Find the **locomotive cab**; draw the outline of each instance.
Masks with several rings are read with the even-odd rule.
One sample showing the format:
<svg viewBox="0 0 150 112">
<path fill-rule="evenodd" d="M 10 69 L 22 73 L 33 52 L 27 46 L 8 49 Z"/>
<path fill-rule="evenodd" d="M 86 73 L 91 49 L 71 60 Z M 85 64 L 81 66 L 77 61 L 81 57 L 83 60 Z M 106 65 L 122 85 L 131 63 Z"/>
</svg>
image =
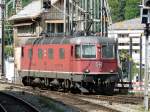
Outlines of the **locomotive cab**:
<svg viewBox="0 0 150 112">
<path fill-rule="evenodd" d="M 94 43 L 90 42 L 90 43 L 83 42 L 80 44 L 75 45 L 75 62 L 73 63 L 74 67 L 75 65 L 74 70 L 80 72 L 83 77 L 83 82 L 86 82 L 86 88 L 89 82 L 90 86 L 93 82 L 95 89 L 95 91 L 100 92 L 105 92 L 105 94 L 111 94 L 113 91 L 115 84 L 118 80 L 119 79 L 118 75 L 118 71 L 117 48 L 117 44 L 115 43 L 108 43 L 102 42 Z M 83 85 L 85 84 L 83 83 L 82 83 Z M 90 88 L 89 86 L 88 88 Z"/>
<path fill-rule="evenodd" d="M 88 71 L 88 73 L 95 75 L 105 74 L 117 72 L 117 52 L 116 45 L 114 44 L 96 44 L 88 43 L 90 44 L 84 43 L 76 45 L 75 46 L 75 59 L 77 63 L 72 63 L 74 64 L 76 68 L 73 68 L 77 71 L 80 72 L 84 72 Z M 79 66 L 81 67 L 78 67 Z"/>
</svg>

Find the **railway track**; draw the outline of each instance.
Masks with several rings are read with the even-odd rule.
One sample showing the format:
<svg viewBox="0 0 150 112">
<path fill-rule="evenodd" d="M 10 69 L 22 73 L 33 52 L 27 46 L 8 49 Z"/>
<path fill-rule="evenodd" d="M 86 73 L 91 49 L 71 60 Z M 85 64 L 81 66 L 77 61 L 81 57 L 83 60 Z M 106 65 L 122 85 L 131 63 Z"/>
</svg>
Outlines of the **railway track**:
<svg viewBox="0 0 150 112">
<path fill-rule="evenodd" d="M 97 104 L 91 103 L 91 102 L 80 99 L 81 98 L 73 94 L 67 93 L 63 93 L 57 92 L 51 91 L 53 92 L 45 92 L 43 95 L 51 97 L 56 97 L 54 98 L 60 101 L 63 101 L 61 100 L 66 101 L 64 102 L 68 105 L 71 105 L 72 107 L 72 105 L 79 109 L 80 111 L 87 112 L 93 109 L 94 110 L 96 110 L 102 112 L 120 112 L 119 110 L 113 109 L 112 108 Z"/>
<path fill-rule="evenodd" d="M 0 112 L 39 112 L 37 109 L 30 104 L 23 100 L 15 96 L 4 92 L 0 92 Z"/>
<path fill-rule="evenodd" d="M 19 85 L 14 85 L 10 84 L 12 85 L 7 89 L 18 88 L 20 90 L 25 91 L 23 92 L 28 92 L 32 94 L 44 96 L 51 98 L 57 101 L 63 101 L 64 103 L 65 104 L 77 109 L 75 110 L 77 110 L 85 112 L 93 109 L 98 110 L 102 110 L 105 112 L 120 112 L 117 110 L 103 105 L 92 103 L 91 100 L 102 101 L 106 101 L 110 103 L 127 104 L 135 104 L 133 105 L 141 104 L 143 101 L 143 97 L 141 96 L 124 95 L 107 96 L 101 95 L 87 95 L 75 94 L 59 92 L 54 91 L 42 90 L 35 88 L 37 89 L 33 89 L 30 87 L 23 87 Z M 83 100 L 86 99 L 88 100 Z"/>
<path fill-rule="evenodd" d="M 38 95 L 51 98 L 52 100 L 59 101 L 57 102 L 64 104 L 62 105 L 67 105 L 74 109 L 75 110 L 82 112 L 87 112 L 95 110 L 99 112 L 99 111 L 102 112 L 121 112 L 115 109 L 110 108 L 105 106 L 96 104 L 86 101 L 85 101 L 81 99 L 77 96 L 75 94 L 67 93 L 60 92 L 54 91 L 41 90 L 37 88 L 35 89 L 30 88 L 32 87 L 24 87 L 17 85 L 11 85 L 6 89 L 10 90 L 14 90 L 12 89 L 15 88 L 23 91 L 26 92 L 36 95 Z"/>
</svg>

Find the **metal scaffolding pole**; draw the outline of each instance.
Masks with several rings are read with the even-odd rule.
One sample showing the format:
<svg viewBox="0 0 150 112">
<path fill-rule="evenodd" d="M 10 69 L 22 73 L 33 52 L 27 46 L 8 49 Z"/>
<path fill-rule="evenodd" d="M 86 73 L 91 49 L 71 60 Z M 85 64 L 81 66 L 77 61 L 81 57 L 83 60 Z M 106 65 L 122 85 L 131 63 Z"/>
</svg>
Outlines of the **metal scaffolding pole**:
<svg viewBox="0 0 150 112">
<path fill-rule="evenodd" d="M 66 0 L 64 0 L 64 35 L 66 35 Z"/>
<path fill-rule="evenodd" d="M 132 87 L 132 83 L 131 85 L 132 79 L 132 59 L 131 61 L 132 57 L 132 37 L 130 37 L 130 46 L 129 53 L 130 57 L 129 62 L 129 68 L 128 81 L 130 82 L 129 87 L 130 90 Z"/>
<path fill-rule="evenodd" d="M 2 44 L 1 42 L 2 45 L 1 50 L 1 68 L 2 66 L 1 71 L 1 76 L 5 76 L 4 65 L 4 43 L 5 45 L 4 38 L 4 9 L 5 7 L 4 0 L 0 0 L 0 5 L 1 15 L 0 19 L 1 17 L 1 33 L 2 33 L 1 37 L 2 35 L 1 40 Z"/>
</svg>

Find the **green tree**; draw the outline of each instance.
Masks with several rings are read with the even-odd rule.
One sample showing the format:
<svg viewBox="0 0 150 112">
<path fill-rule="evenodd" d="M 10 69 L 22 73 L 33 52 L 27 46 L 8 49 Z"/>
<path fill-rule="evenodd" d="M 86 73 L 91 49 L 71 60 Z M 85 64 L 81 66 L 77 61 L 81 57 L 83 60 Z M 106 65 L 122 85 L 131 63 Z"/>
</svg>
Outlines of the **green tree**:
<svg viewBox="0 0 150 112">
<path fill-rule="evenodd" d="M 5 46 L 5 47 L 4 51 L 5 57 L 13 56 L 14 54 L 14 52 L 12 51 L 14 51 L 12 46 L 9 45 Z"/>
<path fill-rule="evenodd" d="M 131 19 L 139 16 L 140 14 L 140 10 L 139 5 L 141 0 L 126 0 L 125 13 L 125 19 Z"/>
<path fill-rule="evenodd" d="M 117 0 L 108 0 L 109 6 L 111 11 L 112 21 L 115 22 L 119 21 L 119 17 L 118 19 L 119 13 L 119 1 Z"/>
<path fill-rule="evenodd" d="M 23 7 L 30 3 L 32 0 L 22 0 L 22 5 Z"/>
<path fill-rule="evenodd" d="M 118 21 L 126 20 L 125 19 L 125 12 L 126 0 L 119 0 L 119 11 L 120 13 L 118 15 Z"/>
</svg>

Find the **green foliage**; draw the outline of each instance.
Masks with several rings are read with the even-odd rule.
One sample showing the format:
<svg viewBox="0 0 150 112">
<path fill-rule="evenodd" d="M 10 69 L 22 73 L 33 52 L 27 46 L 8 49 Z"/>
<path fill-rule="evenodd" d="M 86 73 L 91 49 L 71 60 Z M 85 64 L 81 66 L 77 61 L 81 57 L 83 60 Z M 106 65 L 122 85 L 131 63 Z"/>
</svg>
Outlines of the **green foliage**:
<svg viewBox="0 0 150 112">
<path fill-rule="evenodd" d="M 139 16 L 140 14 L 140 10 L 139 5 L 141 0 L 108 0 L 109 4 L 110 8 L 111 6 L 111 10 L 112 18 L 113 22 L 117 22 L 120 21 L 134 18 Z"/>
<path fill-rule="evenodd" d="M 32 0 L 22 0 L 22 5 L 23 7 L 30 3 Z"/>
<path fill-rule="evenodd" d="M 5 46 L 4 53 L 6 57 L 11 56 L 12 57 L 14 55 L 13 50 L 13 46 Z"/>
<path fill-rule="evenodd" d="M 125 13 L 126 0 L 120 0 L 119 5 L 119 11 L 118 20 L 121 21 L 125 19 L 124 13 Z"/>
<path fill-rule="evenodd" d="M 140 4 L 140 0 L 126 0 L 125 14 L 125 19 L 131 19 L 139 16 L 140 14 L 140 9 L 138 5 Z"/>
<path fill-rule="evenodd" d="M 4 38 L 5 42 L 5 45 L 12 45 L 13 43 L 13 30 L 12 26 L 9 22 L 5 22 L 5 34 Z"/>
<path fill-rule="evenodd" d="M 127 51 L 125 50 L 123 50 L 119 53 L 121 65 L 122 67 L 123 77 L 127 77 L 128 76 L 129 68 L 128 64 L 129 62 L 129 55 Z"/>
<path fill-rule="evenodd" d="M 110 8 L 111 12 L 112 20 L 116 22 L 117 20 L 118 22 L 119 9 L 119 1 L 117 0 L 108 0 L 108 1 Z"/>
<path fill-rule="evenodd" d="M 12 4 L 8 5 L 8 7 L 7 16 L 10 17 L 15 14 L 15 8 L 13 8 L 13 4 Z"/>
<path fill-rule="evenodd" d="M 122 72 L 123 70 L 124 77 L 128 77 L 127 76 L 129 72 L 129 62 L 132 62 L 132 78 L 137 74 L 139 74 L 139 68 L 137 68 L 138 64 L 133 61 L 129 54 L 126 50 L 122 50 L 120 53 L 120 59 L 122 67 Z M 144 72 L 143 70 L 142 72 Z"/>
</svg>

